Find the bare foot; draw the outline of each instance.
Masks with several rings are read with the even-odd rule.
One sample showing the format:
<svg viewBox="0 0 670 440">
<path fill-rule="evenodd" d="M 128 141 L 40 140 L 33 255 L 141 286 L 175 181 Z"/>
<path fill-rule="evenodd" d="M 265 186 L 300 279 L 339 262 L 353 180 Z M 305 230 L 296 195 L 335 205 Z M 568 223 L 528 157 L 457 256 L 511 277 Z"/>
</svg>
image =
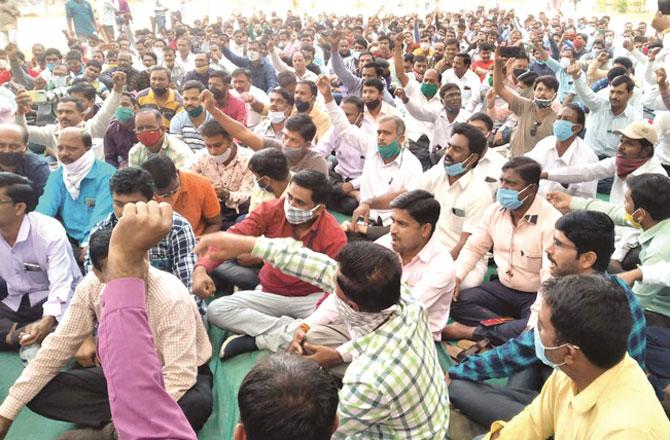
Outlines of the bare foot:
<svg viewBox="0 0 670 440">
<path fill-rule="evenodd" d="M 453 324 L 445 326 L 442 332 L 442 340 L 474 339 L 474 331 L 476 327 L 472 327 L 456 322 Z"/>
</svg>

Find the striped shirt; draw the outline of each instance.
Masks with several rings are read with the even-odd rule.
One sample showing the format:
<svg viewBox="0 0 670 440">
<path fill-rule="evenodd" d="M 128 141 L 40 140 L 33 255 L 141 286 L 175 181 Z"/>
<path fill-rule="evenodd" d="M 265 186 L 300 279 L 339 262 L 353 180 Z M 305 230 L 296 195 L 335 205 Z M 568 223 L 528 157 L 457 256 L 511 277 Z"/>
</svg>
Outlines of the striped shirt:
<svg viewBox="0 0 670 440">
<path fill-rule="evenodd" d="M 338 351 L 347 353 L 353 359 L 344 376 L 338 409 L 339 426 L 332 439 L 356 438 L 367 439 L 420 439 L 431 440 L 446 438 L 449 415 L 448 393 L 428 323 L 426 312 L 412 296 L 407 286 L 403 284 L 401 297 L 398 308 L 384 324 L 377 329 L 339 347 Z M 338 263 L 326 255 L 312 251 L 293 239 L 272 239 L 260 237 L 256 241 L 252 254 L 263 259 L 283 272 L 318 287 L 324 291 L 334 295 Z"/>
<path fill-rule="evenodd" d="M 157 352 L 162 364 L 162 370 L 166 391 L 177 401 L 196 383 L 198 367 L 208 361 L 212 353 L 212 347 L 199 312 L 185 287 L 171 274 L 150 267 L 147 282 L 147 313 L 149 324 Z M 7 397 L 0 407 L 0 415 L 13 421 L 24 406 L 34 398 L 67 364 L 77 351 L 84 340 L 92 333 L 101 313 L 101 297 L 105 286 L 94 274 L 88 274 L 78 286 L 68 309 L 55 331 L 46 337 L 35 359 L 31 361 L 10 389 Z"/>
<path fill-rule="evenodd" d="M 170 123 L 169 133 L 182 141 L 191 148 L 191 150 L 195 152 L 204 149 L 205 145 L 203 137 L 198 128 L 194 125 L 188 112 L 184 111 L 174 116 Z M 212 119 L 211 115 L 207 112 L 203 123 Z"/>
</svg>

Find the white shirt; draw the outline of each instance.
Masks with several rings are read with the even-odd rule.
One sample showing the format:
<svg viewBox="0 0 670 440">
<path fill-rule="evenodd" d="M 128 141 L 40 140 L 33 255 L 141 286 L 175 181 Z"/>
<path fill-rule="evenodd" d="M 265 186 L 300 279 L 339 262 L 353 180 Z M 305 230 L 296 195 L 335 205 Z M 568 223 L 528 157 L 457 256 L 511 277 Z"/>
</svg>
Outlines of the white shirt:
<svg viewBox="0 0 670 440">
<path fill-rule="evenodd" d="M 586 133 L 585 140 L 593 149 L 598 156 L 604 156 L 611 157 L 615 155 L 619 141 L 619 136 L 614 133 L 615 130 L 623 130 L 631 123 L 642 119 L 642 115 L 629 104 L 621 114 L 615 116 L 612 111 L 609 99 L 604 98 L 595 94 L 586 83 L 583 73 L 575 82 L 575 90 L 577 94 L 588 107 L 591 111 L 586 122 Z"/>
<path fill-rule="evenodd" d="M 97 0 L 97 10 L 101 25 L 112 26 L 115 24 L 115 14 L 117 10 L 112 0 Z"/>
<path fill-rule="evenodd" d="M 487 184 L 475 177 L 471 171 L 467 172 L 451 185 L 444 168 L 444 157 L 442 157 L 437 164 L 425 172 L 414 186 L 407 190 L 421 189 L 432 193 L 441 206 L 440 214 L 437 225 L 436 232 L 441 242 L 451 250 L 460 240 L 462 232 L 473 233 L 484 211 L 494 200 Z"/>
<path fill-rule="evenodd" d="M 433 97 L 429 99 L 421 92 L 420 84 L 415 80 L 410 77 L 408 82 L 404 89 L 407 96 L 413 104 L 428 113 L 433 114 L 438 114 L 443 109 L 443 105 L 439 96 L 439 90 Z M 415 118 L 408 108 L 404 115 L 404 119 L 407 127 L 407 137 L 413 141 L 417 141 L 421 135 L 425 135 L 432 140 L 434 128 L 434 117 L 429 120 Z"/>
<path fill-rule="evenodd" d="M 361 197 L 362 201 L 404 188 L 414 187 L 422 174 L 422 167 L 418 159 L 407 148 L 402 148 L 400 154 L 391 162 L 385 164 L 376 147 L 369 149 L 365 155 L 366 157 L 361 178 Z M 376 221 L 379 216 L 385 226 L 390 224 L 391 209 L 371 209 L 369 218 Z"/>
<path fill-rule="evenodd" d="M 524 155 L 535 160 L 542 165 L 543 171 L 550 171 L 573 166 L 591 164 L 598 162 L 598 158 L 591 147 L 586 142 L 577 136 L 561 157 L 559 157 L 556 147 L 557 138 L 552 135 L 539 141 L 534 148 Z M 567 188 L 557 182 L 545 180 L 541 180 L 539 189 L 539 193 L 544 197 L 548 192 L 561 191 L 576 196 L 587 198 L 595 198 L 597 191 L 597 180 L 569 184 Z"/>
<path fill-rule="evenodd" d="M 658 112 L 653 124 L 658 136 L 659 141 L 655 148 L 655 157 L 663 164 L 670 165 L 670 112 L 665 111 L 663 112 Z"/>
<path fill-rule="evenodd" d="M 472 171 L 475 177 L 479 180 L 485 182 L 494 196 L 497 191 L 498 183 L 502 173 L 502 167 L 508 160 L 502 155 L 496 151 L 488 147 L 484 155 L 479 161 L 476 166 Z"/>
<path fill-rule="evenodd" d="M 602 179 L 614 176 L 609 202 L 615 204 L 623 204 L 625 200 L 625 194 L 628 189 L 625 179 L 621 179 L 616 173 L 615 157 L 604 159 L 594 164 L 573 166 L 552 171 L 548 173 L 548 180 L 559 181 L 563 183 L 571 183 Z M 629 249 L 636 244 L 640 231 L 631 227 L 615 226 L 615 251 L 611 259 L 621 261 Z M 651 159 L 629 174 L 629 176 L 637 176 L 645 173 L 667 175 L 665 170 L 657 159 L 652 157 Z"/>
<path fill-rule="evenodd" d="M 442 80 L 442 85 L 449 83 L 454 83 L 458 85 L 461 90 L 462 96 L 462 108 L 470 112 L 473 112 L 481 100 L 481 82 L 479 76 L 473 72 L 469 67 L 464 75 L 460 79 L 456 74 L 453 68 L 449 68 L 443 75 Z"/>
<path fill-rule="evenodd" d="M 189 72 L 195 69 L 195 55 L 192 51 L 188 55 L 184 60 L 178 51 L 175 53 L 176 59 L 176 63 L 179 63 L 185 72 Z"/>
</svg>

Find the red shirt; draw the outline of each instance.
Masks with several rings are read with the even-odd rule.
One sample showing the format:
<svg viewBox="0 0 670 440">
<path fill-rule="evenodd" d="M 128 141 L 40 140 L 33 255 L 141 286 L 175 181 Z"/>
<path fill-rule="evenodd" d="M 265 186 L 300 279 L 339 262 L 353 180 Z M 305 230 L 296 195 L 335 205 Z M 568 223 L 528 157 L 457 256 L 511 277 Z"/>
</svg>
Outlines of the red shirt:
<svg viewBox="0 0 670 440">
<path fill-rule="evenodd" d="M 243 100 L 234 96 L 228 91 L 228 95 L 225 106 L 216 106 L 223 112 L 230 117 L 245 125 L 246 127 L 246 106 Z"/>
<path fill-rule="evenodd" d="M 249 236 L 264 236 L 270 238 L 285 238 L 292 237 L 292 227 L 286 220 L 284 210 L 284 197 L 264 202 L 248 215 L 245 220 L 230 228 L 228 232 Z M 334 217 L 324 209 L 313 224 L 305 237 L 301 240 L 306 247 L 316 252 L 322 253 L 334 258 L 347 243 L 346 235 Z M 264 263 L 259 273 L 259 278 L 263 291 L 275 294 L 292 297 L 304 296 L 322 291 L 321 289 L 282 272 L 268 263 Z M 208 272 L 217 267 L 223 261 L 215 261 L 205 256 L 198 260 L 197 264 L 205 267 Z"/>
<path fill-rule="evenodd" d="M 471 68 L 476 74 L 476 68 L 481 68 L 487 70 L 494 64 L 494 60 L 485 61 L 481 60 L 477 60 L 472 63 Z M 478 77 L 479 75 L 481 81 L 483 81 L 486 75 L 482 75 L 478 74 Z"/>
</svg>

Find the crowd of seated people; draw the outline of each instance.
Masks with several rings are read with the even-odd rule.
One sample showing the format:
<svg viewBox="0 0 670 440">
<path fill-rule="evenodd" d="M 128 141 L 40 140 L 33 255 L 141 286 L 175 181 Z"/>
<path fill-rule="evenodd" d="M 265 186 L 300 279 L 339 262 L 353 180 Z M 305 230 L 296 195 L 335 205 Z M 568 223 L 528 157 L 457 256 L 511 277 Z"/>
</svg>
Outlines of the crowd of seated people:
<svg viewBox="0 0 670 440">
<path fill-rule="evenodd" d="M 473 438 L 498 439 L 664 439 L 670 437 L 670 89 L 666 71 L 670 64 L 670 17 L 658 12 L 651 21 L 612 30 L 609 16 L 573 18 L 545 13 L 520 17 L 512 10 L 493 8 L 406 15 L 379 12 L 368 17 L 326 14 L 310 17 L 259 13 L 187 22 L 157 1 L 151 29 L 136 29 L 114 2 L 100 1 L 95 14 L 89 0 L 69 0 L 67 47 L 32 46 L 32 59 L 11 42 L 0 53 L 0 308 L 0 351 L 19 352 L 25 366 L 0 405 L 0 438 L 11 438 L 11 425 L 25 406 L 44 417 L 76 424 L 61 439 L 195 439 L 199 430 L 237 412 L 219 413 L 211 364 L 260 350 L 271 353 L 251 369 L 239 389 L 235 439 Z M 468 436 L 454 429 L 456 417 L 472 422 Z M 224 333 L 220 346 L 211 336 Z"/>
</svg>

